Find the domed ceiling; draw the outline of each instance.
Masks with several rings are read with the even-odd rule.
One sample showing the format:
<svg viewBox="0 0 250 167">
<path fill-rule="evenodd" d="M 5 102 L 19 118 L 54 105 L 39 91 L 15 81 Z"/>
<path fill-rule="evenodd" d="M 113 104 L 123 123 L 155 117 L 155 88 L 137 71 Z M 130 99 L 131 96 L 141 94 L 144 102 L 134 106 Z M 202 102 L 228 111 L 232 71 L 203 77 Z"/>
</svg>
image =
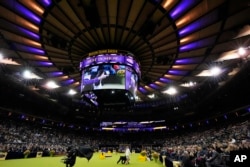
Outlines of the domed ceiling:
<svg viewBox="0 0 250 167">
<path fill-rule="evenodd" d="M 32 106 L 28 110 L 41 107 L 43 111 L 36 112 L 32 110 L 32 114 L 46 113 L 49 118 L 54 113 L 62 113 L 74 119 L 112 119 L 170 119 L 178 122 L 182 117 L 187 121 L 189 115 L 197 115 L 197 119 L 202 119 L 201 115 L 208 115 L 215 112 L 219 109 L 231 110 L 250 104 L 243 99 L 241 104 L 227 108 L 220 106 L 218 99 L 223 99 L 228 93 L 217 94 L 235 78 L 240 75 L 248 77 L 244 83 L 249 83 L 249 74 L 244 68 L 248 68 L 249 49 L 250 43 L 249 37 L 250 31 L 249 2 L 245 0 L 154 0 L 34 0 L 30 1 L 22 0 L 0 1 L 0 31 L 1 35 L 0 44 L 0 50 L 2 55 L 1 66 L 1 73 L 2 91 L 6 91 L 5 95 L 1 94 L 1 99 L 6 102 L 3 106 L 11 105 L 11 100 L 18 101 L 20 98 Z M 101 111 L 87 106 L 81 102 L 80 93 L 80 61 L 87 57 L 89 52 L 110 49 L 124 50 L 133 53 L 140 66 L 141 76 L 137 92 L 137 100 L 135 106 L 125 106 L 121 108 L 106 108 Z M 218 66 L 223 70 L 219 76 L 214 78 L 209 70 L 211 66 Z M 35 77 L 29 80 L 22 78 L 21 73 L 24 69 L 29 69 Z M 59 87 L 52 90 L 46 88 L 45 83 L 49 80 L 54 80 Z M 167 94 L 166 90 L 171 87 L 176 88 L 177 94 L 173 96 Z M 77 92 L 74 96 L 70 96 L 66 93 L 71 89 Z M 245 54 L 237 53 L 241 46 Z M 217 107 L 209 101 L 218 102 Z M 237 92 L 235 86 L 231 86 L 233 91 Z M 12 89 L 19 94 L 14 95 Z M 35 99 L 41 102 L 34 102 Z M 14 83 L 14 87 L 9 83 Z"/>
</svg>

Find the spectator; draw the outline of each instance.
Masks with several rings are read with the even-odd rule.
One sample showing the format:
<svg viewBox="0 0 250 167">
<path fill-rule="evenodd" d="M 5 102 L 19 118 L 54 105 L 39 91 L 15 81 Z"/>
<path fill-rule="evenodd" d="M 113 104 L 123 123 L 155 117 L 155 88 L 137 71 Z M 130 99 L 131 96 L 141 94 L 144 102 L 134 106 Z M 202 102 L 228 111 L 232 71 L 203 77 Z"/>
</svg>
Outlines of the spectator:
<svg viewBox="0 0 250 167">
<path fill-rule="evenodd" d="M 215 147 L 212 145 L 211 144 L 208 148 L 208 150 L 211 154 L 206 160 L 206 167 L 212 167 L 216 165 L 220 165 L 222 162 L 220 153 L 217 152 Z"/>
</svg>

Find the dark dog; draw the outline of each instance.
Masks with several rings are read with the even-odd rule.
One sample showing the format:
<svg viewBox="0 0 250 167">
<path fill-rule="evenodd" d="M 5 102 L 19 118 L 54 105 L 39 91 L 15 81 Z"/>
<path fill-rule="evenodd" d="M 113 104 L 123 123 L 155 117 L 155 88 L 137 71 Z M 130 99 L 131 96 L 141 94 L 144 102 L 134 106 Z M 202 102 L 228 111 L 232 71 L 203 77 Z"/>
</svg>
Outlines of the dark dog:
<svg viewBox="0 0 250 167">
<path fill-rule="evenodd" d="M 71 148 L 73 147 L 68 147 L 67 150 L 67 156 L 64 160 L 64 162 L 66 165 L 66 167 L 73 167 L 75 165 L 77 153 L 76 155 L 76 149 Z"/>
<path fill-rule="evenodd" d="M 119 161 L 118 159 L 117 164 L 121 161 L 122 164 L 126 164 L 125 163 L 127 159 L 126 160 L 126 156 L 120 156 Z"/>
<path fill-rule="evenodd" d="M 66 157 L 61 160 L 65 165 L 66 163 L 66 167 L 73 167 L 75 165 L 76 159 L 77 156 L 82 158 L 86 158 L 88 161 L 92 158 L 94 151 L 90 146 L 86 145 L 82 146 L 81 146 L 77 148 L 77 149 L 71 146 L 70 145 L 67 149 L 67 153 Z"/>
</svg>

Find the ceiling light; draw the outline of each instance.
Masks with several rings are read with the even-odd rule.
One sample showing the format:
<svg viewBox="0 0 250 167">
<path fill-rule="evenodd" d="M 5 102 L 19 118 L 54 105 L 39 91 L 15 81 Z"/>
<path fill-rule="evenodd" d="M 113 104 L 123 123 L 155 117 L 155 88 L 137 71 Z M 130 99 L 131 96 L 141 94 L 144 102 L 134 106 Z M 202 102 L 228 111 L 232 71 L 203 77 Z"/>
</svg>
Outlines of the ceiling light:
<svg viewBox="0 0 250 167">
<path fill-rule="evenodd" d="M 150 95 L 147 96 L 152 99 L 155 98 L 155 94 L 152 94 Z"/>
<path fill-rule="evenodd" d="M 9 58 L 4 58 L 4 56 L 0 55 L 0 63 L 5 64 L 17 65 L 21 65 L 20 64 L 16 62 Z"/>
<path fill-rule="evenodd" d="M 152 128 L 155 130 L 160 129 L 166 129 L 166 126 L 158 126 L 160 127 L 156 127 Z"/>
<path fill-rule="evenodd" d="M 29 70 L 25 70 L 23 73 L 23 77 L 27 79 L 30 79 L 31 75 L 31 72 Z"/>
<path fill-rule="evenodd" d="M 177 90 L 173 87 L 171 87 L 166 90 L 161 93 L 163 93 L 171 95 L 175 95 L 177 92 Z"/>
<path fill-rule="evenodd" d="M 69 96 L 70 95 L 75 95 L 77 92 L 75 90 L 71 89 L 68 91 Z"/>
<path fill-rule="evenodd" d="M 128 122 L 118 121 L 113 123 L 114 124 L 121 124 L 122 125 L 127 123 Z"/>
<path fill-rule="evenodd" d="M 215 76 L 219 75 L 222 71 L 219 67 L 214 67 L 209 70 L 204 70 L 195 76 L 203 76 L 201 77 L 208 76 Z"/>
<path fill-rule="evenodd" d="M 149 124 L 151 122 L 149 121 L 141 121 L 140 124 Z"/>
<path fill-rule="evenodd" d="M 217 76 L 221 73 L 221 69 L 218 67 L 214 67 L 210 69 L 210 72 L 212 76 Z"/>
<path fill-rule="evenodd" d="M 191 82 L 186 82 L 180 85 L 180 86 L 187 87 L 193 87 L 198 83 L 194 82 L 190 81 Z"/>
<path fill-rule="evenodd" d="M 25 70 L 22 75 L 24 77 L 22 78 L 29 79 L 42 79 L 42 78 L 28 70 Z"/>
<path fill-rule="evenodd" d="M 246 54 L 246 49 L 242 47 L 241 46 L 238 50 L 238 54 L 241 55 L 241 56 Z"/>
<path fill-rule="evenodd" d="M 103 127 L 102 130 L 111 130 L 111 131 L 115 129 L 113 128 L 111 128 Z"/>
<path fill-rule="evenodd" d="M 153 121 L 156 123 L 165 122 L 165 120 L 155 120 L 157 121 Z"/>
<path fill-rule="evenodd" d="M 48 81 L 46 85 L 47 88 L 50 89 L 54 89 L 59 87 L 59 85 L 58 85 L 53 81 Z"/>
</svg>

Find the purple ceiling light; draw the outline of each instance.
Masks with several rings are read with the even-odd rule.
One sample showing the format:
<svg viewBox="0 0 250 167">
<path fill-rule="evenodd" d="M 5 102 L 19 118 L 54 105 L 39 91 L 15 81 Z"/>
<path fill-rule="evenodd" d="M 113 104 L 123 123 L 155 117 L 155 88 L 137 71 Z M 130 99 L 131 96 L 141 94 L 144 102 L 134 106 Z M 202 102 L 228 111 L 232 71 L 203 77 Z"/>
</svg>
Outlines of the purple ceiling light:
<svg viewBox="0 0 250 167">
<path fill-rule="evenodd" d="M 188 71 L 180 70 L 170 70 L 169 69 L 168 74 L 175 75 L 187 75 Z"/>
<path fill-rule="evenodd" d="M 22 5 L 15 0 L 9 0 L 4 2 L 7 2 L 3 4 L 9 7 L 7 8 L 9 8 L 13 11 L 14 11 L 18 13 L 18 15 L 23 16 L 32 22 L 36 24 L 40 24 L 41 20 L 41 18 Z"/>
<path fill-rule="evenodd" d="M 66 80 L 65 80 L 61 82 L 63 86 L 64 85 L 69 85 L 73 83 L 74 83 L 74 79 L 68 79 Z"/>
<path fill-rule="evenodd" d="M 28 30 L 20 27 L 17 27 L 18 30 L 20 30 L 20 32 L 23 32 L 23 35 L 35 40 L 39 40 L 40 38 L 40 36 L 39 35 Z"/>
<path fill-rule="evenodd" d="M 179 30 L 179 33 L 180 37 L 183 37 L 196 31 L 202 29 L 207 26 L 215 22 L 218 18 L 218 14 L 217 10 L 205 16 L 190 24 Z"/>
<path fill-rule="evenodd" d="M 171 81 L 171 80 L 163 77 L 158 80 L 161 82 L 166 83 L 170 83 Z"/>
<path fill-rule="evenodd" d="M 181 0 L 181 1 L 174 9 L 170 11 L 170 16 L 175 20 L 188 10 L 190 8 L 194 5 L 200 1 L 201 0 Z"/>
<path fill-rule="evenodd" d="M 48 7 L 50 4 L 51 6 L 52 0 L 39 0 L 37 1 L 43 5 L 43 6 Z"/>
<path fill-rule="evenodd" d="M 180 46 L 180 52 L 190 51 L 191 50 L 201 48 L 206 46 L 211 45 L 215 42 L 215 37 L 211 37 L 209 38 L 208 38 L 196 41 L 182 46 Z"/>
<path fill-rule="evenodd" d="M 149 86 L 154 89 L 160 89 L 160 86 L 156 85 L 158 84 L 151 83 Z"/>
<path fill-rule="evenodd" d="M 144 94 L 148 92 L 146 89 L 140 86 L 138 89 L 140 92 Z"/>
<path fill-rule="evenodd" d="M 26 46 L 21 44 L 13 43 L 15 48 L 20 51 L 27 52 L 34 54 L 43 55 L 45 54 L 44 50 L 32 47 Z"/>
<path fill-rule="evenodd" d="M 201 57 L 192 57 L 190 58 L 186 58 L 178 59 L 175 61 L 175 65 L 182 65 L 185 64 L 183 65 L 188 64 L 196 64 L 201 62 L 203 58 Z"/>
<path fill-rule="evenodd" d="M 41 62 L 37 62 L 38 65 L 45 66 L 52 66 L 54 64 L 50 62 L 39 61 Z"/>
<path fill-rule="evenodd" d="M 63 72 L 58 71 L 57 72 L 53 72 L 46 74 L 50 77 L 57 77 L 63 75 Z"/>
<path fill-rule="evenodd" d="M 6 20 L 1 20 L 2 24 L 6 26 L 4 27 L 8 27 L 8 31 L 15 32 L 17 32 L 18 29 L 18 34 L 22 34 L 20 35 L 27 37 L 31 39 L 38 40 L 40 39 L 40 36 L 39 35 L 24 28 L 16 25 Z"/>
</svg>

